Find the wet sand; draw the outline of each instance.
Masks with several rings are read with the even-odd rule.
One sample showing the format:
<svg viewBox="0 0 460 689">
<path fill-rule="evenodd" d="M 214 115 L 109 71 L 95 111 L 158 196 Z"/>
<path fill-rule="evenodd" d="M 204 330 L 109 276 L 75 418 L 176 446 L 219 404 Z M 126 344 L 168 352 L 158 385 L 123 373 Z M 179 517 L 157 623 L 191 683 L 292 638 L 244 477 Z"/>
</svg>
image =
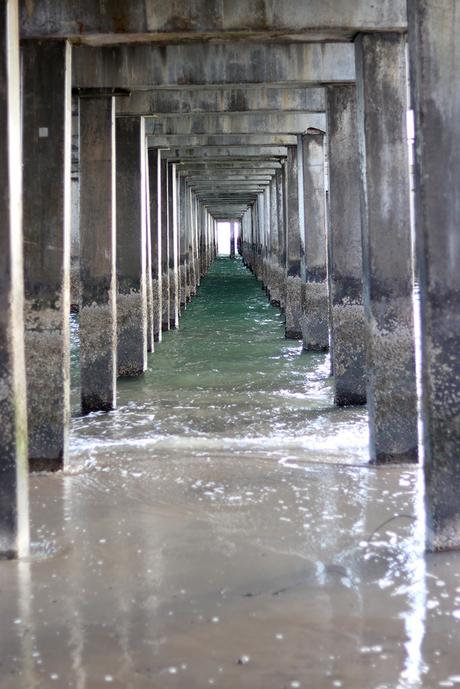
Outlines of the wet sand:
<svg viewBox="0 0 460 689">
<path fill-rule="evenodd" d="M 146 379 L 121 383 L 118 412 L 73 420 L 71 465 L 66 473 L 31 477 L 32 557 L 27 561 L 0 563 L 0 689 L 47 689 L 54 687 L 88 689 L 111 686 L 120 689 L 201 689 L 212 686 L 228 689 L 429 689 L 460 686 L 460 553 L 425 555 L 421 470 L 415 467 L 374 468 L 367 465 L 366 415 L 364 409 L 333 409 L 327 357 L 302 354 L 298 344 L 284 341 L 278 311 L 269 306 L 256 282 L 240 265 L 219 260 L 183 319 L 181 331 L 168 333 L 151 360 Z"/>
</svg>

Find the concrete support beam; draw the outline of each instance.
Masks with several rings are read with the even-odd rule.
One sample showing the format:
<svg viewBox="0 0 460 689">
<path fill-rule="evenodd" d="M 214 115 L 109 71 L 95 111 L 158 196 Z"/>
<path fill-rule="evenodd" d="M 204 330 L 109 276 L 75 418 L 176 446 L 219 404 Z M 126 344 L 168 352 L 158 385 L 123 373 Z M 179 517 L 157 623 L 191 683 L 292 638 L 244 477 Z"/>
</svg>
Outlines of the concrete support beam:
<svg viewBox="0 0 460 689">
<path fill-rule="evenodd" d="M 324 88 L 316 87 L 266 87 L 261 86 L 252 88 L 223 88 L 184 90 L 180 89 L 139 91 L 132 92 L 130 97 L 119 101 L 117 113 L 122 114 L 175 114 L 180 117 L 186 114 L 197 113 L 214 113 L 263 111 L 274 112 L 288 111 L 293 112 L 325 112 L 325 106 Z"/>
<path fill-rule="evenodd" d="M 292 135 L 306 132 L 310 128 L 325 129 L 325 118 L 323 113 L 307 113 L 275 112 L 265 113 L 253 112 L 251 113 L 213 113 L 182 115 L 178 117 L 173 115 L 162 115 L 160 119 L 155 121 L 153 136 L 189 136 L 194 135 L 219 136 L 243 134 L 258 134 L 262 132 L 266 135 Z"/>
<path fill-rule="evenodd" d="M 219 44 L 208 43 L 183 45 L 171 44 L 159 47 L 153 44 L 121 45 L 104 48 L 79 47 L 75 51 L 74 87 L 146 89 L 157 87 L 186 87 L 236 85 L 302 85 L 323 83 L 352 82 L 356 79 L 353 46 L 346 43 L 298 43 L 269 45 L 265 44 L 256 45 L 235 42 Z"/>
<path fill-rule="evenodd" d="M 331 347 L 335 403 L 340 406 L 366 404 L 366 359 L 365 354 L 367 331 L 363 302 L 363 278 L 359 156 L 357 130 L 356 90 L 354 85 L 328 87 L 327 93 L 327 117 L 329 156 L 328 278 L 329 282 L 331 331 Z"/>
<path fill-rule="evenodd" d="M 209 148 L 213 147 L 221 149 L 225 147 L 239 149 L 232 155 L 238 155 L 242 147 L 257 147 L 256 152 L 259 157 L 265 155 L 263 148 L 270 149 L 282 147 L 295 144 L 297 140 L 295 135 L 289 134 L 266 134 L 256 133 L 246 134 L 242 133 L 238 134 L 233 133 L 225 134 L 209 134 L 205 132 L 200 134 L 184 134 L 170 135 L 158 133 L 148 135 L 149 146 L 163 148 L 168 148 L 173 150 L 178 148 L 199 149 L 198 155 L 205 157 L 202 152 L 202 148 Z M 213 151 L 212 157 L 218 155 L 217 151 Z M 171 153 L 169 157 L 174 157 Z M 266 155 L 270 155 L 267 151 Z"/>
<path fill-rule="evenodd" d="M 302 287 L 302 324 L 303 346 L 306 351 L 327 351 L 329 347 L 329 318 L 328 297 L 325 198 L 324 141 L 324 133 L 316 131 L 302 136 L 303 158 L 305 257 L 305 281 Z"/>
<path fill-rule="evenodd" d="M 301 231 L 303 235 L 303 228 L 301 228 L 299 206 L 299 172 L 298 149 L 297 145 L 288 147 L 288 152 L 286 166 L 287 196 L 286 211 L 286 257 L 285 316 L 286 321 L 285 328 L 286 337 L 290 339 L 298 339 L 302 338 L 301 321 L 302 310 L 301 305 L 301 293 L 302 289 L 301 272 Z"/>
<path fill-rule="evenodd" d="M 63 468 L 67 460 L 70 411 L 70 333 L 69 324 L 70 302 L 70 243 L 71 221 L 70 186 L 71 146 L 71 48 L 68 42 L 43 43 L 33 41 L 23 44 L 22 51 L 23 99 L 23 167 L 24 183 L 23 194 L 26 362 L 28 397 L 29 463 L 31 470 L 55 471 Z"/>
<path fill-rule="evenodd" d="M 80 275 L 81 293 L 80 316 L 80 366 L 81 406 L 83 414 L 95 411 L 111 411 L 116 405 L 117 346 L 116 289 L 116 165 L 115 142 L 115 98 L 81 98 L 80 103 Z"/>
<path fill-rule="evenodd" d="M 149 185 L 149 190 L 151 246 L 152 258 L 151 262 L 152 270 L 152 296 L 153 318 L 153 332 L 155 341 L 161 341 L 162 325 L 162 237 L 161 229 L 162 209 L 161 178 L 161 153 L 159 149 L 148 149 Z"/>
<path fill-rule="evenodd" d="M 262 0 L 256 8 L 249 6 L 245 0 L 235 0 L 231 2 L 190 4 L 189 0 L 180 0 L 171 5 L 159 0 L 143 0 L 123 6 L 122 14 L 118 0 L 100 0 L 76 6 L 74 0 L 63 0 L 57 5 L 51 0 L 44 0 L 39 3 L 24 4 L 21 19 L 21 35 L 35 37 L 39 34 L 51 38 L 64 36 L 95 45 L 126 42 L 155 41 L 208 41 L 212 39 L 283 41 L 291 35 L 317 41 L 350 39 L 358 30 L 404 30 L 406 26 L 406 11 L 404 0 L 394 0 L 390 3 L 370 3 L 363 0 L 343 0 L 339 3 L 325 3 L 321 0 L 293 0 L 283 5 L 276 5 L 276 12 L 268 0 Z"/>
<path fill-rule="evenodd" d="M 405 39 L 399 34 L 360 35 L 356 42 L 357 75 L 358 129 L 361 163 L 364 288 L 364 302 L 368 325 L 367 368 L 371 461 L 375 463 L 417 461 L 417 407 L 413 315 L 408 152 L 406 122 L 407 101 Z"/>
<path fill-rule="evenodd" d="M 18 9 L 16 0 L 7 0 L 0 7 L 0 81 L 2 85 L 0 92 L 0 182 L 2 190 L 0 197 L 0 433 L 0 559 L 27 556 L 29 547 L 28 470 L 27 451 L 27 412 L 24 347 L 22 237 L 22 211 L 20 85 L 20 71 L 18 25 Z"/>
<path fill-rule="evenodd" d="M 444 0 L 434 3 L 424 0 L 408 1 L 409 14 L 412 96 L 416 119 L 416 210 L 415 227 L 422 315 L 422 413 L 425 455 L 424 465 L 427 526 L 427 547 L 430 551 L 460 549 L 460 423 L 460 270 L 459 199 L 460 195 L 460 93 L 457 87 L 460 64 L 458 41 L 460 30 L 460 14 L 456 0 Z"/>
<path fill-rule="evenodd" d="M 143 118 L 135 117 L 117 118 L 116 130 L 117 183 L 116 187 L 117 209 L 117 269 L 118 285 L 117 308 L 118 356 L 118 376 L 138 376 L 146 370 L 147 364 L 147 301 L 146 278 L 146 243 L 145 146 L 145 127 Z"/>
<path fill-rule="evenodd" d="M 273 145 L 265 147 L 261 147 L 255 144 L 250 145 L 222 146 L 214 147 L 201 145 L 199 149 L 191 147 L 186 144 L 181 147 L 175 147 L 163 151 L 161 156 L 177 162 L 183 162 L 193 160 L 199 160 L 203 162 L 224 161 L 234 160 L 235 161 L 242 160 L 250 162 L 255 162 L 261 160 L 273 160 L 277 162 L 279 158 L 287 155 L 287 149 L 283 146 L 279 146 Z"/>
</svg>

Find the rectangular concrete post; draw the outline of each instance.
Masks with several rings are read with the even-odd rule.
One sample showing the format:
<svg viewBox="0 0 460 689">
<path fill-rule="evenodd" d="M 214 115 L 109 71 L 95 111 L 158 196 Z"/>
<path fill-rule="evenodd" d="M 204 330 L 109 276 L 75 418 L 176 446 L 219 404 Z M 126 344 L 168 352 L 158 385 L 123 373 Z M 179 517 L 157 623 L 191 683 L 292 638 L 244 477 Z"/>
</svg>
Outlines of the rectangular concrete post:
<svg viewBox="0 0 460 689">
<path fill-rule="evenodd" d="M 147 364 L 147 301 L 146 278 L 146 248 L 145 141 L 145 122 L 143 117 L 118 117 L 116 124 L 116 154 L 117 176 L 116 193 L 117 205 L 117 263 L 118 293 L 117 298 L 118 376 L 138 376 L 146 370 Z"/>
<path fill-rule="evenodd" d="M 298 339 L 302 338 L 301 321 L 301 232 L 299 208 L 298 152 L 297 145 L 289 145 L 287 149 L 286 176 L 287 180 L 286 225 L 286 271 L 285 294 L 285 334 L 288 339 Z"/>
<path fill-rule="evenodd" d="M 279 250 L 277 271 L 280 297 L 280 307 L 285 310 L 286 280 L 286 190 L 286 177 L 285 172 L 286 166 L 284 161 L 281 169 L 276 170 L 275 176 L 276 180 L 277 209 L 278 215 L 278 242 Z"/>
<path fill-rule="evenodd" d="M 267 185 L 264 190 L 264 237 L 262 247 L 263 282 L 263 286 L 268 294 L 269 284 L 269 277 L 270 273 L 269 266 L 271 247 L 271 236 L 272 232 L 271 227 L 271 214 L 270 191 L 269 185 Z"/>
<path fill-rule="evenodd" d="M 148 353 L 154 352 L 154 344 L 155 340 L 154 327 L 154 318 L 155 320 L 154 308 L 153 275 L 153 261 L 152 234 L 150 207 L 150 179 L 149 181 L 150 167 L 148 157 L 148 144 L 146 136 L 145 143 L 145 152 L 144 156 L 145 166 L 144 182 L 145 186 L 144 192 L 145 198 L 144 206 L 145 210 L 146 238 L 146 272 L 147 316 L 147 349 Z"/>
<path fill-rule="evenodd" d="M 161 187 L 160 183 L 161 179 L 160 167 L 161 163 L 161 153 L 160 149 L 152 148 L 148 150 L 149 185 L 150 226 L 151 244 L 152 296 L 153 320 L 153 335 L 155 341 L 161 341 L 162 325 L 162 282 L 161 259 Z"/>
<path fill-rule="evenodd" d="M 195 271 L 194 248 L 193 221 L 193 199 L 192 192 L 188 184 L 186 188 L 187 216 L 188 256 L 187 275 L 187 301 L 190 301 L 195 292 Z"/>
<path fill-rule="evenodd" d="M 170 181 L 168 171 L 168 163 L 167 159 L 161 159 L 160 174 L 161 202 L 161 257 L 162 289 L 162 331 L 166 331 L 170 329 L 170 287 L 169 258 L 170 251 L 169 228 L 169 185 Z"/>
<path fill-rule="evenodd" d="M 176 329 L 179 325 L 179 292 L 178 269 L 178 230 L 177 223 L 178 219 L 177 212 L 177 186 L 176 163 L 168 163 L 168 222 L 169 244 L 169 309 L 170 329 Z"/>
<path fill-rule="evenodd" d="M 415 190 L 415 236 L 419 271 L 422 318 L 422 413 L 424 436 L 425 501 L 427 522 L 427 547 L 429 551 L 460 549 L 460 269 L 460 91 L 458 87 L 458 76 L 460 72 L 460 53 L 458 49 L 458 38 L 460 34 L 460 14 L 457 0 L 440 0 L 435 3 L 424 0 L 409 0 L 408 9 L 412 96 L 415 115 L 416 159 Z"/>
<path fill-rule="evenodd" d="M 115 98 L 105 98 L 81 97 L 80 102 L 80 278 L 81 292 L 80 315 L 80 371 L 81 407 L 83 415 L 94 411 L 109 411 L 116 407 L 117 347 L 116 296 L 116 171 L 115 148 Z"/>
<path fill-rule="evenodd" d="M 281 292 L 279 263 L 280 259 L 279 234 L 279 229 L 278 225 L 279 219 L 277 201 L 277 180 L 275 174 L 271 180 L 269 186 L 270 208 L 270 245 L 269 268 L 269 293 L 271 305 L 280 306 L 281 302 Z"/>
<path fill-rule="evenodd" d="M 0 560 L 28 555 L 29 546 L 28 470 L 27 449 L 27 412 L 24 347 L 23 292 L 23 268 L 21 148 L 20 83 L 18 9 L 16 0 L 6 0 L 0 8 L 0 110 L 0 182 L 2 190 L 0 197 L 0 435 Z"/>
<path fill-rule="evenodd" d="M 180 175 L 179 180 L 179 246 L 180 250 L 179 255 L 179 277 L 180 281 L 179 288 L 179 299 L 181 311 L 186 308 L 187 298 L 187 280 L 188 258 L 188 248 L 187 225 L 186 218 L 187 218 L 186 195 L 186 178 Z"/>
<path fill-rule="evenodd" d="M 70 192 L 72 117 L 71 112 L 71 47 L 67 41 L 46 42 L 26 41 L 22 48 L 23 100 L 23 193 L 26 360 L 28 396 L 29 464 L 31 470 L 55 471 L 63 468 L 67 460 L 70 413 L 70 266 L 71 200 Z"/>
<path fill-rule="evenodd" d="M 344 406 L 366 403 L 366 337 L 367 327 L 364 313 L 363 296 L 362 242 L 361 219 L 359 153 L 357 134 L 356 92 L 355 85 L 329 86 L 326 91 L 327 107 L 328 154 L 329 167 L 328 272 L 330 292 L 331 346 L 335 405 Z"/>
<path fill-rule="evenodd" d="M 367 364 L 367 397 L 369 412 L 371 461 L 375 463 L 417 461 L 417 408 L 413 314 L 412 260 L 411 253 L 408 151 L 406 126 L 407 92 L 405 37 L 395 33 L 361 34 L 356 41 L 358 126 L 361 166 L 361 201 L 363 240 L 364 301 L 368 327 Z"/>
<path fill-rule="evenodd" d="M 327 351 L 329 347 L 329 320 L 328 297 L 325 200 L 324 141 L 324 133 L 315 131 L 302 136 L 303 154 L 303 170 L 305 221 L 305 282 L 302 286 L 302 324 L 303 346 L 305 350 L 314 351 Z"/>
</svg>

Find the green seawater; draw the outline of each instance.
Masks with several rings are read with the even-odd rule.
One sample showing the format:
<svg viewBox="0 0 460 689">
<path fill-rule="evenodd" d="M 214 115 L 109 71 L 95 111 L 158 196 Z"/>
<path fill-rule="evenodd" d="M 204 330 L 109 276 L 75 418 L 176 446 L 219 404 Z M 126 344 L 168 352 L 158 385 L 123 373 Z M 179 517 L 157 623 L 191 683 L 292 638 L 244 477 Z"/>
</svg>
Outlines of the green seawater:
<svg viewBox="0 0 460 689">
<path fill-rule="evenodd" d="M 91 449 L 141 447 L 176 453 L 184 449 L 208 453 L 226 451 L 242 453 L 261 452 L 280 461 L 322 461 L 365 462 L 367 458 L 367 415 L 363 408 L 340 409 L 334 408 L 329 355 L 303 352 L 300 341 L 285 340 L 283 318 L 280 310 L 270 305 L 260 283 L 243 265 L 241 260 L 218 257 L 202 280 L 198 292 L 181 317 L 179 330 L 166 332 L 149 357 L 148 370 L 142 378 L 119 380 L 117 410 L 109 414 L 95 414 L 74 419 L 70 446 L 79 452 Z M 77 385 L 77 356 L 74 349 L 73 359 L 74 381 Z M 77 325 L 74 321 L 73 336 L 77 345 Z"/>
</svg>

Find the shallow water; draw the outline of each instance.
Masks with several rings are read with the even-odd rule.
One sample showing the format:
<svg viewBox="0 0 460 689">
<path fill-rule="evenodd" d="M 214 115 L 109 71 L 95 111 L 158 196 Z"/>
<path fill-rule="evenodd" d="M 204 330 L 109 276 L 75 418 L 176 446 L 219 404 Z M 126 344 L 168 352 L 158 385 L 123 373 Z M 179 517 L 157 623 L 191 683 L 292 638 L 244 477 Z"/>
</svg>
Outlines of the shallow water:
<svg viewBox="0 0 460 689">
<path fill-rule="evenodd" d="M 367 429 L 365 409 L 333 409 L 328 357 L 302 353 L 299 343 L 285 341 L 279 311 L 269 306 L 259 284 L 237 261 L 217 260 L 181 321 L 181 330 L 167 333 L 149 360 L 149 370 L 143 379 L 120 382 L 118 411 L 73 420 L 71 463 L 67 473 L 31 477 L 33 555 L 29 561 L 0 563 L 1 657 L 1 689 L 65 687 L 88 689 L 111 686 L 121 689 L 201 689 L 212 686 L 228 689 L 328 689 L 425 689 L 460 686 L 460 554 L 424 556 L 424 527 L 420 469 L 412 467 L 371 468 L 367 464 Z"/>
</svg>

